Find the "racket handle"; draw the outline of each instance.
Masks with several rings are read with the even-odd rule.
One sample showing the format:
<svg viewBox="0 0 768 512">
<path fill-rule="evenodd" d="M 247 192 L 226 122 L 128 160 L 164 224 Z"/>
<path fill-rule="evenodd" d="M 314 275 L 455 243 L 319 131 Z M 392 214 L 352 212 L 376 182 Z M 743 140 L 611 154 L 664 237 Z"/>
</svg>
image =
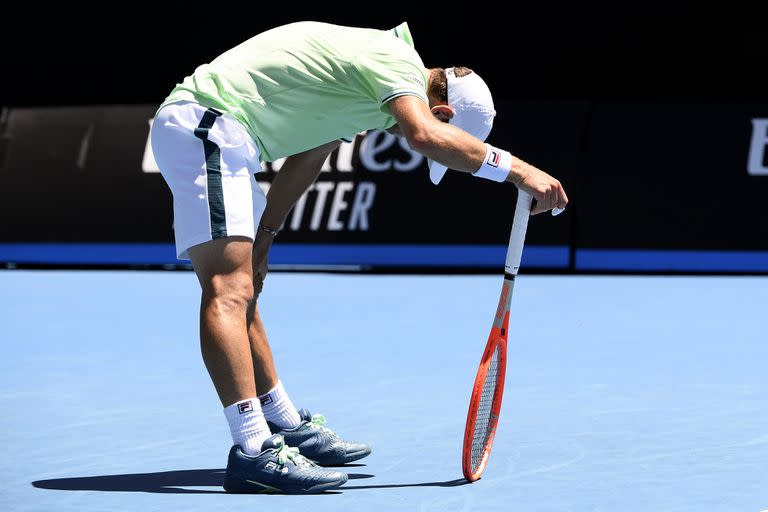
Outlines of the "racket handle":
<svg viewBox="0 0 768 512">
<path fill-rule="evenodd" d="M 532 196 L 522 190 L 518 190 L 518 195 L 510 238 L 507 253 L 505 265 L 505 273 L 513 275 L 517 275 L 520 265 L 526 232 L 532 204 Z"/>
</svg>

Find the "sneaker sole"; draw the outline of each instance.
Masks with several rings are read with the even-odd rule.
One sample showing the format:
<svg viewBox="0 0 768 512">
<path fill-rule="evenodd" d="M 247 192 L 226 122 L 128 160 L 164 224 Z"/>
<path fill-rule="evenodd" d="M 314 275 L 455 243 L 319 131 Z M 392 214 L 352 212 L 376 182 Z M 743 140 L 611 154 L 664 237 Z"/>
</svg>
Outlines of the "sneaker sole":
<svg viewBox="0 0 768 512">
<path fill-rule="evenodd" d="M 229 481 L 225 480 L 223 487 L 228 493 L 239 494 L 314 494 L 338 488 L 345 484 L 349 478 L 344 478 L 343 480 L 318 484 L 305 489 L 296 489 L 286 490 L 264 484 L 254 481 L 244 480 L 246 481 Z"/>
<path fill-rule="evenodd" d="M 345 459 L 345 463 L 356 461 L 361 459 L 371 454 L 372 450 L 370 449 L 365 449 L 359 451 L 346 454 Z"/>
<path fill-rule="evenodd" d="M 372 453 L 372 449 L 365 449 L 356 452 L 346 453 L 343 459 L 325 460 L 318 461 L 317 459 L 312 459 L 315 463 L 321 466 L 328 467 L 339 466 L 356 461 L 368 456 Z"/>
</svg>

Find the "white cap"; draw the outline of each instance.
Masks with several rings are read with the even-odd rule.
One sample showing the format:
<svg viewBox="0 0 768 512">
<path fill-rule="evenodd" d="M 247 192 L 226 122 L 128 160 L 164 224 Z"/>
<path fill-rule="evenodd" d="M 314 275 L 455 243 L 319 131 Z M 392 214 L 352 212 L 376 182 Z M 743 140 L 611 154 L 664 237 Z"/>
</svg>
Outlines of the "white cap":
<svg viewBox="0 0 768 512">
<path fill-rule="evenodd" d="M 455 76 L 454 68 L 447 68 L 445 72 L 447 80 L 447 96 L 448 104 L 454 111 L 454 116 L 449 120 L 449 124 L 453 125 L 469 133 L 482 141 L 487 138 L 491 130 L 496 112 L 495 112 L 491 93 L 487 85 L 479 75 L 473 72 L 461 77 Z M 431 181 L 435 184 L 439 183 L 448 168 L 436 161 L 428 160 Z"/>
</svg>

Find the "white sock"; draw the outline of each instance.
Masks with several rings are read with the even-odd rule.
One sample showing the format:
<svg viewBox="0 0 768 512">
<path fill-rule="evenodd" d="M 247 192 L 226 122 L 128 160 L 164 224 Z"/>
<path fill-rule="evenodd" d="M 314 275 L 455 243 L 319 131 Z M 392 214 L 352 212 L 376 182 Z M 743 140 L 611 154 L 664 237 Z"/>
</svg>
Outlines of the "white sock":
<svg viewBox="0 0 768 512">
<path fill-rule="evenodd" d="M 281 381 L 278 381 L 277 385 L 267 393 L 259 396 L 262 411 L 266 419 L 282 428 L 292 428 L 298 426 L 302 420 L 297 410 L 287 394 Z"/>
<path fill-rule="evenodd" d="M 260 453 L 262 444 L 271 434 L 261 409 L 257 397 L 240 401 L 224 408 L 224 412 L 228 422 L 234 444 L 239 445 L 244 453 L 248 455 L 256 455 Z"/>
</svg>

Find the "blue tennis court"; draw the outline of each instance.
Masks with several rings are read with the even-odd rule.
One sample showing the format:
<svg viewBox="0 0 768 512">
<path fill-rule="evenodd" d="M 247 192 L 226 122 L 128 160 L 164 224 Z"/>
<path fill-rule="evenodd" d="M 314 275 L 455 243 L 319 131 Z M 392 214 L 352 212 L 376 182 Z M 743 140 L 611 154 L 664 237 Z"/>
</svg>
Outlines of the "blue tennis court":
<svg viewBox="0 0 768 512">
<path fill-rule="evenodd" d="M 470 390 L 498 300 L 501 276 L 423 276 L 273 273 L 260 302 L 282 380 L 297 405 L 326 415 L 330 426 L 348 438 L 371 442 L 373 455 L 346 468 L 351 480 L 337 492 L 308 496 L 228 495 L 220 489 L 230 438 L 226 422 L 198 351 L 198 284 L 192 272 L 27 271 L 0 271 L 0 440 L 0 510 L 29 511 L 273 510 L 564 511 L 760 512 L 768 508 L 768 330 L 768 277 L 625 277 L 520 275 L 514 292 L 506 391 L 493 454 L 481 481 L 465 484 L 460 467 L 461 444 Z"/>
</svg>

